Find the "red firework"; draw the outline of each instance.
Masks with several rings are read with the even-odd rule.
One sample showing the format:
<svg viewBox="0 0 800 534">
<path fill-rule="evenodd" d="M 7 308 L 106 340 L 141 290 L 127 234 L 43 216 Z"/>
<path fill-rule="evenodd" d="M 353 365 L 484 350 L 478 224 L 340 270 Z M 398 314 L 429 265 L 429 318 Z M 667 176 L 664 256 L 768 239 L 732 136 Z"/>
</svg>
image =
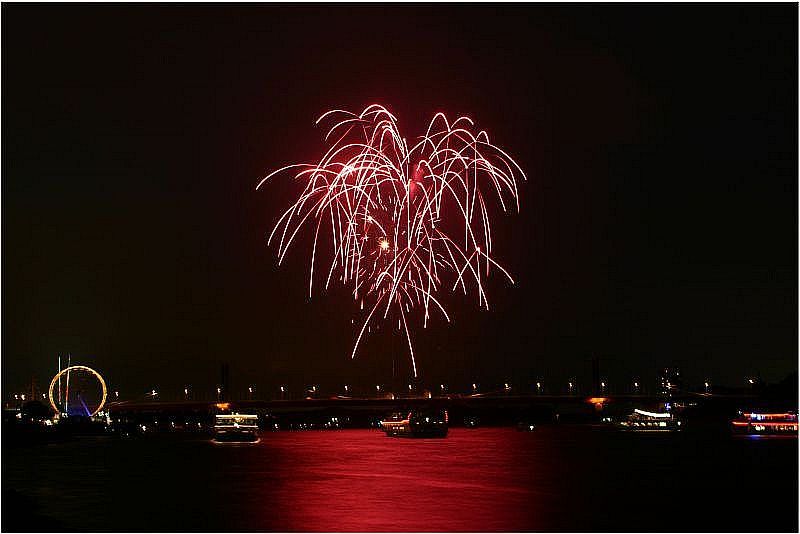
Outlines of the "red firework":
<svg viewBox="0 0 800 534">
<path fill-rule="evenodd" d="M 510 205 L 519 210 L 518 177 L 526 178 L 521 168 L 507 153 L 491 143 L 485 130 L 473 134 L 474 122 L 466 116 L 450 122 L 443 113 L 436 113 L 424 134 L 411 148 L 399 132 L 396 118 L 385 108 L 374 103 L 358 114 L 342 110 L 329 110 L 316 121 L 331 124 L 325 139 L 331 146 L 317 164 L 291 164 L 273 172 L 258 183 L 257 189 L 276 174 L 290 170 L 305 187 L 296 201 L 283 213 L 270 234 L 268 243 L 278 240 L 279 266 L 302 226 L 313 225 L 314 235 L 310 264 L 309 297 L 313 289 L 318 244 L 331 247 L 332 261 L 324 276 L 326 290 L 334 276 L 349 288 L 363 311 L 366 300 L 368 311 L 350 355 L 354 358 L 362 337 L 373 321 L 397 319 L 407 338 L 414 375 L 417 371 L 409 326 L 412 310 L 422 310 L 424 327 L 435 307 L 449 323 L 449 317 L 437 294 L 444 287 L 476 290 L 479 306 L 489 307 L 482 281 L 494 265 L 513 283 L 510 274 L 492 258 L 492 240 L 486 193 L 494 198 L 504 212 Z M 321 241 L 321 232 L 330 237 Z"/>
</svg>

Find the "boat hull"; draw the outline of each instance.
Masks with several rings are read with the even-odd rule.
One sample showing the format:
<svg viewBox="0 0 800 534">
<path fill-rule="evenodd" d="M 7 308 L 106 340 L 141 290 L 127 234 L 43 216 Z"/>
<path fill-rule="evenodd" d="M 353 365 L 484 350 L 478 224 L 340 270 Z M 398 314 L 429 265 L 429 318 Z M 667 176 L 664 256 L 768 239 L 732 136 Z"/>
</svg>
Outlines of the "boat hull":
<svg viewBox="0 0 800 534">
<path fill-rule="evenodd" d="M 421 438 L 445 438 L 448 433 L 448 428 L 413 429 L 406 427 L 396 427 L 385 430 L 387 436 L 392 437 Z"/>
<path fill-rule="evenodd" d="M 225 431 L 221 432 L 217 431 L 212 439 L 216 442 L 235 443 L 250 443 L 258 441 L 259 437 L 255 432 L 241 432 Z"/>
<path fill-rule="evenodd" d="M 443 438 L 447 436 L 448 432 L 448 419 L 446 411 L 413 411 L 402 417 L 397 413 L 393 418 L 382 421 L 381 425 L 387 436 L 394 437 L 425 438 Z"/>
</svg>

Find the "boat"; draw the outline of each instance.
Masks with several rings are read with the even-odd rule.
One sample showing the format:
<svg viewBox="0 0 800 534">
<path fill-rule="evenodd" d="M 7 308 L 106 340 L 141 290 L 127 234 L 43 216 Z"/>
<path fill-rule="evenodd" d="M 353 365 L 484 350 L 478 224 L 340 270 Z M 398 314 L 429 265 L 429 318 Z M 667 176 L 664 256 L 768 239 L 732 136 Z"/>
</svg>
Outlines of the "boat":
<svg viewBox="0 0 800 534">
<path fill-rule="evenodd" d="M 641 432 L 671 432 L 680 430 L 681 422 L 672 413 L 666 412 L 652 412 L 639 409 L 635 409 L 633 414 L 630 414 L 626 419 L 614 423 L 617 428 L 621 430 Z"/>
<path fill-rule="evenodd" d="M 448 415 L 446 410 L 429 410 L 423 411 L 413 410 L 409 412 L 397 412 L 380 422 L 380 426 L 385 432 L 387 436 L 398 437 L 443 438 L 447 436 L 448 432 Z"/>
<path fill-rule="evenodd" d="M 240 414 L 235 413 L 233 414 L 217 414 L 215 418 L 214 433 L 214 441 L 219 442 L 257 442 L 259 439 L 258 434 L 257 415 Z"/>
<path fill-rule="evenodd" d="M 793 412 L 775 413 L 754 413 L 756 412 L 744 413 L 740 412 L 740 416 L 732 421 L 732 430 L 735 434 L 756 435 L 793 435 L 797 436 L 798 430 L 798 421 L 797 414 Z"/>
</svg>

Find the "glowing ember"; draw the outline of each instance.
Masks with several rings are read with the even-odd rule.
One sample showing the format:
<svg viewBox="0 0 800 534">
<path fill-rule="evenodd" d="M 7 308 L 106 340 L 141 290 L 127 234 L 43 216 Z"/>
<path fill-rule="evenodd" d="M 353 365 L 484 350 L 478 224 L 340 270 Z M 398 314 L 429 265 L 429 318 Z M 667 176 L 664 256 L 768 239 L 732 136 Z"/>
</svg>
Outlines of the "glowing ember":
<svg viewBox="0 0 800 534">
<path fill-rule="evenodd" d="M 359 114 L 341 110 L 328 111 L 316 121 L 332 123 L 325 138 L 333 144 L 317 164 L 293 164 L 274 171 L 258 184 L 257 189 L 272 176 L 291 169 L 304 187 L 297 200 L 281 215 L 268 240 L 278 239 L 279 265 L 301 228 L 307 224 L 315 228 L 310 264 L 309 297 L 313 287 L 319 244 L 329 247 L 333 257 L 323 281 L 326 289 L 334 276 L 351 289 L 354 298 L 363 311 L 365 299 L 369 303 L 351 357 L 355 357 L 360 341 L 374 320 L 395 321 L 405 331 L 415 377 L 417 371 L 407 316 L 415 309 L 421 310 L 425 327 L 433 307 L 449 321 L 449 317 L 437 295 L 442 287 L 476 289 L 479 306 L 489 307 L 481 276 L 487 276 L 494 265 L 513 283 L 511 276 L 491 256 L 492 244 L 488 200 L 493 196 L 503 212 L 511 205 L 519 210 L 517 179 L 526 174 L 510 156 L 490 142 L 486 132 L 472 133 L 474 122 L 466 116 L 450 122 L 442 112 L 434 115 L 425 134 L 411 148 L 399 132 L 396 118 L 384 107 L 372 104 Z M 323 243 L 320 237 L 321 229 L 330 239 Z"/>
</svg>

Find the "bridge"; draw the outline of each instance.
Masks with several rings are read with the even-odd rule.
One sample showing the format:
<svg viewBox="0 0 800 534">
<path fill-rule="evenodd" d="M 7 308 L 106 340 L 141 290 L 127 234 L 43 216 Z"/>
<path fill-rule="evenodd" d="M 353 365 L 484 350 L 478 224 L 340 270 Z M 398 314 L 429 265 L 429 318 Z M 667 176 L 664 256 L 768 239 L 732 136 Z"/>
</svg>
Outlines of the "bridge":
<svg viewBox="0 0 800 534">
<path fill-rule="evenodd" d="M 416 409 L 446 409 L 451 415 L 451 421 L 457 425 L 467 416 L 498 424 L 515 423 L 522 420 L 553 421 L 585 421 L 598 420 L 604 416 L 617 416 L 631 413 L 634 408 L 651 407 L 668 402 L 678 407 L 699 413 L 735 415 L 736 410 L 750 407 L 760 400 L 758 396 L 750 394 L 725 395 L 689 392 L 674 394 L 669 397 L 661 395 L 638 395 L 634 394 L 597 396 L 565 395 L 448 395 L 428 397 L 411 396 L 377 397 L 346 397 L 314 398 L 283 400 L 244 400 L 217 402 L 201 401 L 130 401 L 112 402 L 107 407 L 112 418 L 143 419 L 158 417 L 190 417 L 210 420 L 214 414 L 230 412 L 251 413 L 281 421 L 323 421 L 333 417 L 346 418 L 356 424 L 366 424 L 392 412 Z"/>
</svg>

